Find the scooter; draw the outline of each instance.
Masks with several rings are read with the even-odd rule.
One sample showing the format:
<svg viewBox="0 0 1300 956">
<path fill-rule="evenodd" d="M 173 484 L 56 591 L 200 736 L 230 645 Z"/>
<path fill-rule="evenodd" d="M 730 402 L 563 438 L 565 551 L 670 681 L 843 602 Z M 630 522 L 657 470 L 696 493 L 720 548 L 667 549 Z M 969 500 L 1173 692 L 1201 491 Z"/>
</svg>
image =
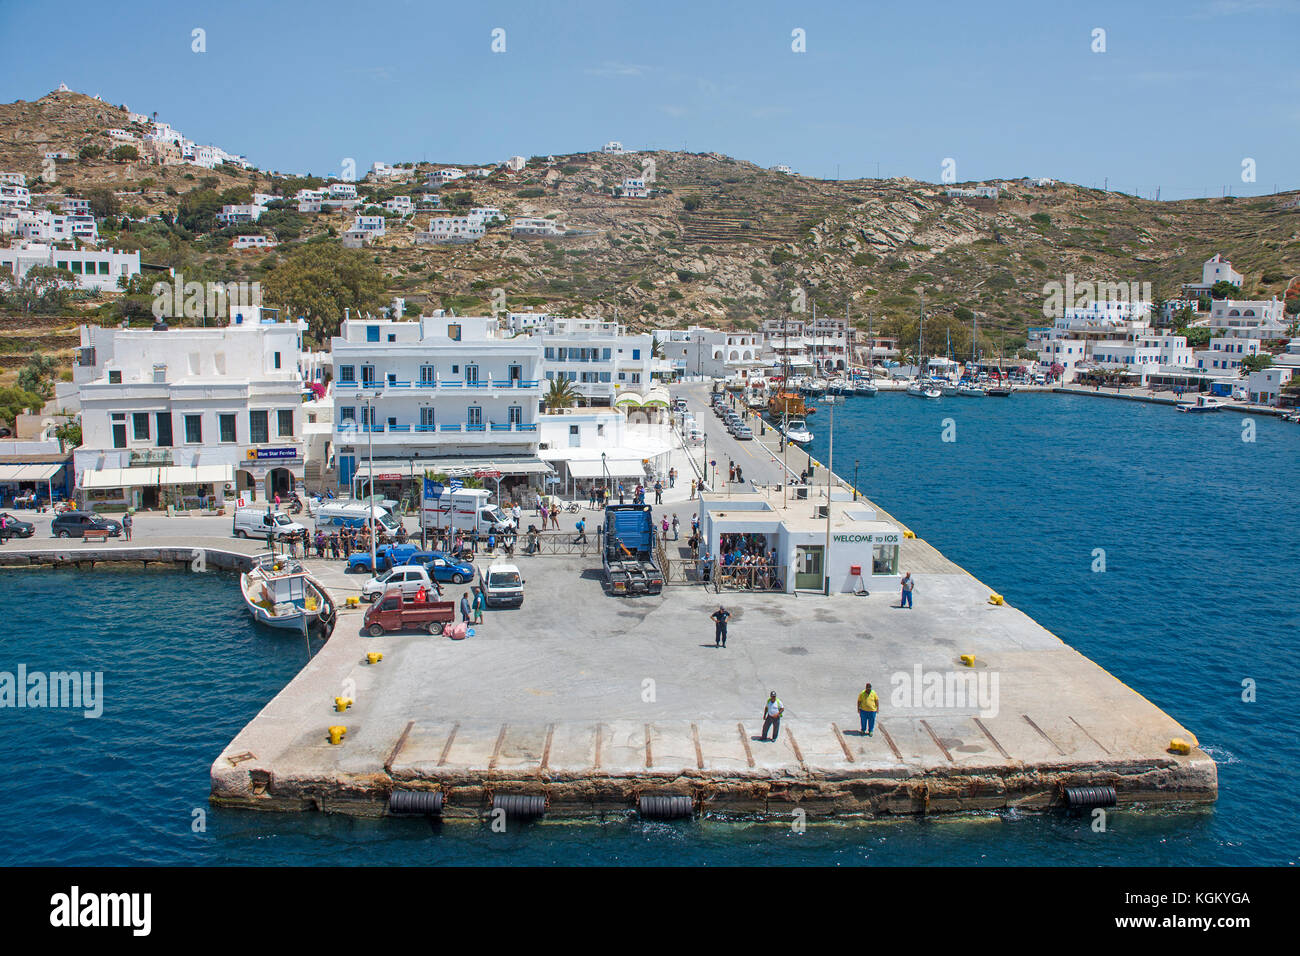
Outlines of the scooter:
<svg viewBox="0 0 1300 956">
<path fill-rule="evenodd" d="M 289 506 L 289 512 L 295 515 L 300 514 L 303 510 L 303 503 L 300 497 L 294 492 L 293 498 Z"/>
</svg>

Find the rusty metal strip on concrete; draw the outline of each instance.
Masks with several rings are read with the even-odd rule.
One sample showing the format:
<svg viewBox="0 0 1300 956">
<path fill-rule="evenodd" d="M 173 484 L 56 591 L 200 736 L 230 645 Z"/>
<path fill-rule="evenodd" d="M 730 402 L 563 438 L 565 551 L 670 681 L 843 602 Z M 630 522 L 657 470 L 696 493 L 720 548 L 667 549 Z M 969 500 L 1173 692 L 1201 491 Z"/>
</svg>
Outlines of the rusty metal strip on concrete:
<svg viewBox="0 0 1300 956">
<path fill-rule="evenodd" d="M 803 756 L 791 729 L 787 726 L 787 737 L 801 768 L 805 773 L 808 772 L 808 768 L 804 760 Z"/>
<path fill-rule="evenodd" d="M 414 725 L 414 720 L 409 720 L 406 725 L 403 731 L 395 743 L 383 764 L 385 771 L 391 773 L 392 764 L 405 744 Z"/>
<path fill-rule="evenodd" d="M 226 757 L 227 761 L 233 766 L 237 766 L 241 762 L 249 760 L 256 759 L 254 754 L 248 751 L 242 752 L 244 753 Z"/>
<path fill-rule="evenodd" d="M 1013 759 L 978 717 L 972 717 L 975 724 L 986 737 L 996 748 L 1003 758 L 1009 760 Z"/>
<path fill-rule="evenodd" d="M 445 765 L 451 748 L 460 726 L 459 722 L 454 723 L 442 750 L 437 765 L 441 767 Z"/>
<path fill-rule="evenodd" d="M 743 723 L 738 723 L 738 729 L 741 741 L 744 748 L 748 765 L 751 769 L 755 766 L 755 762 L 748 737 L 744 727 Z"/>
<path fill-rule="evenodd" d="M 1059 755 L 1064 756 L 1066 755 L 1065 751 L 1050 737 L 1026 714 L 1022 714 L 1023 719 L 1045 740 L 1054 747 Z"/>
<path fill-rule="evenodd" d="M 1068 718 L 1077 725 L 1083 733 L 1106 754 L 1110 756 L 1111 752 L 1085 728 L 1072 715 Z"/>
<path fill-rule="evenodd" d="M 918 722 L 923 726 L 946 758 L 950 763 L 954 762 L 952 755 L 925 719 L 922 719 Z"/>
<path fill-rule="evenodd" d="M 594 748 L 594 758 L 593 769 L 600 769 L 601 763 L 601 751 L 603 740 L 603 730 L 602 725 L 598 723 L 596 726 L 596 732 Z"/>
<path fill-rule="evenodd" d="M 645 742 L 645 768 L 650 770 L 653 766 L 652 743 L 652 725 L 644 724 Z"/>
<path fill-rule="evenodd" d="M 539 767 L 539 771 L 544 771 L 548 769 L 549 758 L 551 750 L 555 726 L 553 723 L 548 725 L 547 734 L 542 757 Z"/>
<path fill-rule="evenodd" d="M 897 746 L 885 727 L 883 720 L 879 722 L 880 730 L 896 759 L 902 762 L 903 758 Z"/>
<path fill-rule="evenodd" d="M 691 728 L 697 764 L 697 769 L 704 770 L 704 763 L 702 755 L 702 750 L 699 738 L 698 726 L 692 722 Z"/>
<path fill-rule="evenodd" d="M 845 755 L 846 759 L 850 762 L 856 762 L 842 732 L 836 723 L 832 721 L 831 727 Z"/>
<path fill-rule="evenodd" d="M 503 724 L 496 740 L 493 751 L 488 764 L 488 770 L 494 770 L 498 762 L 499 754 L 508 730 L 508 724 Z"/>
</svg>

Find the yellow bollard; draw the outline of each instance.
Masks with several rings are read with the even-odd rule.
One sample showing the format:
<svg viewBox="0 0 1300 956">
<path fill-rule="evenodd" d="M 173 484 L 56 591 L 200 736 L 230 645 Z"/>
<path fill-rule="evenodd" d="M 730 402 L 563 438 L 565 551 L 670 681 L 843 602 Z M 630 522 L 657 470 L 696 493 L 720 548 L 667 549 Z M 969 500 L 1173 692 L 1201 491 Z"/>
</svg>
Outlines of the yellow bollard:
<svg viewBox="0 0 1300 956">
<path fill-rule="evenodd" d="M 329 739 L 331 745 L 339 745 L 347 730 L 346 726 L 338 725 L 328 727 Z"/>
<path fill-rule="evenodd" d="M 334 704 L 336 712 L 344 712 L 351 706 L 353 702 L 352 698 L 338 696 L 334 698 Z"/>
<path fill-rule="evenodd" d="M 1000 606 L 1004 606 L 1004 597 L 1000 594 L 994 593 L 989 596 L 989 603 L 993 605 Z"/>
<path fill-rule="evenodd" d="M 1188 742 L 1180 738 L 1175 738 L 1170 741 L 1168 749 L 1172 753 L 1182 755 L 1190 754 L 1191 747 Z"/>
<path fill-rule="evenodd" d="M 915 539 L 915 533 L 909 530 L 905 530 L 903 533 L 904 539 Z"/>
<path fill-rule="evenodd" d="M 373 665 L 383 660 L 383 654 L 378 652 L 368 652 L 366 656 L 367 659 L 367 663 Z"/>
<path fill-rule="evenodd" d="M 345 600 L 345 606 L 350 607 L 358 607 L 360 604 L 360 599 L 356 596 L 348 596 Z"/>
<path fill-rule="evenodd" d="M 964 654 L 959 657 L 962 664 L 969 667 L 973 667 L 975 663 L 975 655 L 971 654 Z"/>
</svg>

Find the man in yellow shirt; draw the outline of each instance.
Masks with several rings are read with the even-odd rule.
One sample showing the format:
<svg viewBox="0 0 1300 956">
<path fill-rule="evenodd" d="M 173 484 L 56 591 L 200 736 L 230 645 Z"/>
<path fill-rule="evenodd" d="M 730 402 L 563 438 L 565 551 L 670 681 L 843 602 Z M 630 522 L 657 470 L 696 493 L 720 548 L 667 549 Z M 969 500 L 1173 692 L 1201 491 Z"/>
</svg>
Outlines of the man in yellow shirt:
<svg viewBox="0 0 1300 956">
<path fill-rule="evenodd" d="M 863 691 L 858 696 L 857 703 L 860 720 L 861 733 L 867 736 L 872 736 L 879 707 L 879 699 L 871 684 L 867 682 Z"/>
</svg>

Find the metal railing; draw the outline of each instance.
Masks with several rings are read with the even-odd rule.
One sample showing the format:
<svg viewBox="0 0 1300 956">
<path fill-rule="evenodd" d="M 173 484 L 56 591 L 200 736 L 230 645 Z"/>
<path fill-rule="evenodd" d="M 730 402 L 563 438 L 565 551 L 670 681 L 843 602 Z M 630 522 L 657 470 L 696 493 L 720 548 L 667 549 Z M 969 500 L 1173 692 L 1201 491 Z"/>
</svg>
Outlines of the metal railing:
<svg viewBox="0 0 1300 956">
<path fill-rule="evenodd" d="M 711 578 L 715 591 L 730 590 L 771 591 L 783 591 L 788 569 L 782 566 L 765 564 L 757 565 L 731 565 L 716 564 L 712 571 Z"/>
</svg>

